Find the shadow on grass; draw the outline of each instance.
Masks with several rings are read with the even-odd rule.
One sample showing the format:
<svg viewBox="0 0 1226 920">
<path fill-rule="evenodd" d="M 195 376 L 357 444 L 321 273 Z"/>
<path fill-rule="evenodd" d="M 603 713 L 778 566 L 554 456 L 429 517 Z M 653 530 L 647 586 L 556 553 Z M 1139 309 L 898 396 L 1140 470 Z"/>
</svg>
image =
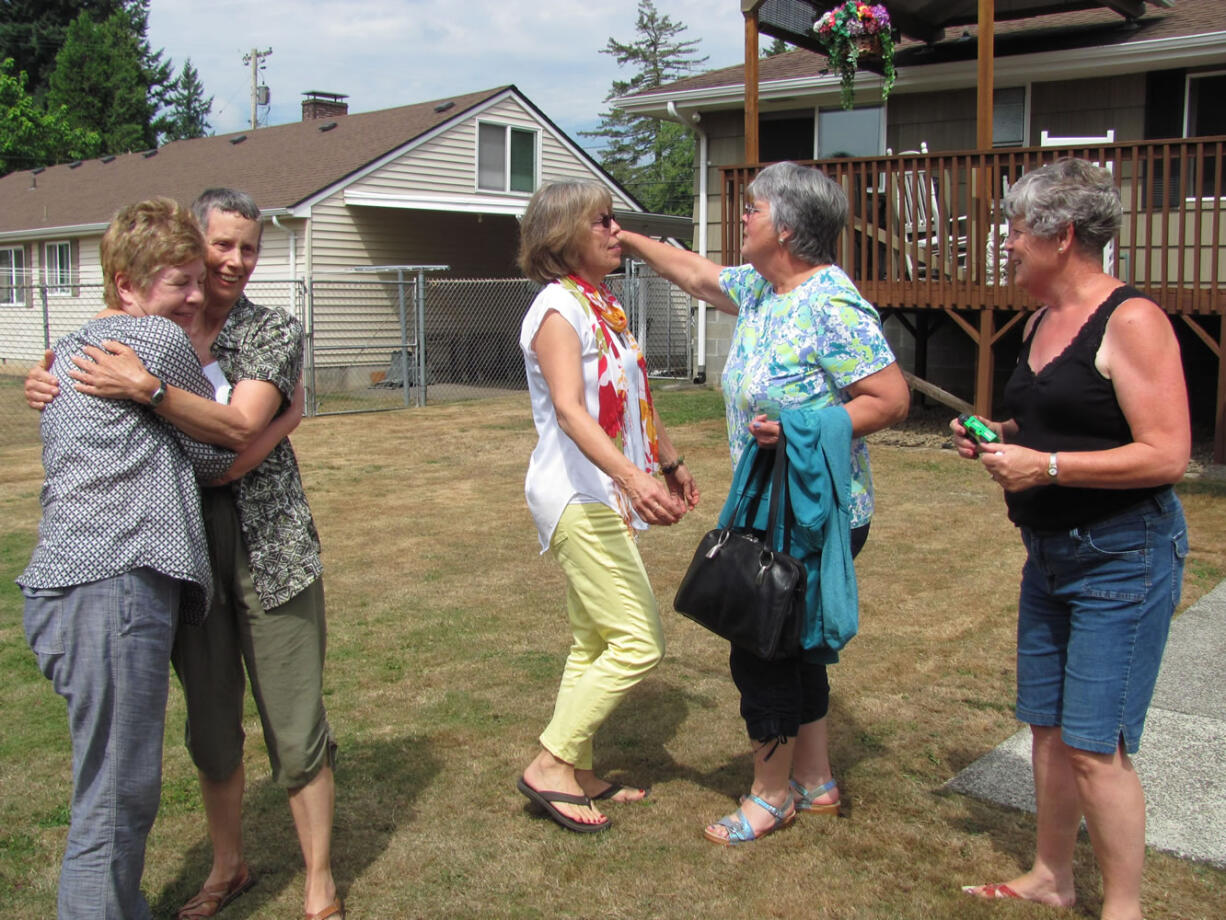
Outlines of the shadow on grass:
<svg viewBox="0 0 1226 920">
<path fill-rule="evenodd" d="M 334 877 L 342 898 L 357 878 L 382 855 L 401 827 L 414 821 L 418 795 L 442 769 L 427 740 L 416 736 L 347 743 L 339 751 L 336 769 L 336 814 L 332 847 Z M 301 885 L 303 862 L 291 819 L 285 790 L 266 778 L 248 785 L 244 803 L 244 852 L 258 884 L 226 908 L 226 917 L 236 920 L 256 914 L 265 905 L 277 899 L 288 885 Z M 178 875 L 150 900 L 154 916 L 172 918 L 184 901 L 196 892 L 210 870 L 212 852 L 202 818 L 199 834 L 184 854 Z"/>
<path fill-rule="evenodd" d="M 669 751 L 670 744 L 689 717 L 691 708 L 714 709 L 709 697 L 660 682 L 651 682 L 638 686 L 623 705 L 610 716 L 596 736 L 596 764 L 599 775 L 629 783 L 660 783 L 676 780 L 686 781 L 736 800 L 748 791 L 753 775 L 753 757 L 748 737 L 743 734 L 744 744 L 739 749 L 726 751 L 719 761 L 707 767 L 678 762 Z M 859 741 L 866 735 L 855 719 L 832 698 L 829 717 L 831 728 L 831 757 L 838 773 L 850 773 L 860 761 L 874 757 L 876 752 Z M 842 808 L 845 814 L 851 810 L 850 798 L 844 797 Z"/>
<path fill-rule="evenodd" d="M 1017 869 L 1005 869 L 1000 878 L 993 876 L 991 868 L 967 865 L 964 878 L 956 884 L 984 884 L 1006 881 L 1027 871 L 1035 861 L 1036 821 L 1034 814 L 1001 804 L 985 801 L 959 793 L 942 793 L 963 802 L 967 813 L 948 823 L 960 837 L 987 837 L 1003 861 Z M 1082 916 L 1098 917 L 1102 906 L 1099 876 L 1088 834 L 1083 823 L 1074 855 L 1074 879 L 1077 901 L 1071 913 Z"/>
</svg>

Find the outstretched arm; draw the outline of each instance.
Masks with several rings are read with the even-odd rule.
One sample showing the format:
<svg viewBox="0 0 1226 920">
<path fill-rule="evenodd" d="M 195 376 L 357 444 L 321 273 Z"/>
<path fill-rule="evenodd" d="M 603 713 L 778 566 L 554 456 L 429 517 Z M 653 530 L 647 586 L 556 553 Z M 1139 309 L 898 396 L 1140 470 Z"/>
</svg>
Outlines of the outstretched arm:
<svg viewBox="0 0 1226 920">
<path fill-rule="evenodd" d="M 738 311 L 736 303 L 720 288 L 719 281 L 720 266 L 695 253 L 669 245 L 634 232 L 622 229 L 616 235 L 623 248 L 649 264 L 652 269 L 693 296 L 710 304 L 722 312 L 735 315 Z"/>
</svg>

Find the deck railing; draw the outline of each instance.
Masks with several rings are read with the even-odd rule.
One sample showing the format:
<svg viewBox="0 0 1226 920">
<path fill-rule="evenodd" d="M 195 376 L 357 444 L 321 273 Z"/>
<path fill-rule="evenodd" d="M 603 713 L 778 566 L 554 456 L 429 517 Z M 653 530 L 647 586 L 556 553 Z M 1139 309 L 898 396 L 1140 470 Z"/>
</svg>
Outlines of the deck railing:
<svg viewBox="0 0 1226 920">
<path fill-rule="evenodd" d="M 839 241 L 838 262 L 849 272 L 866 298 L 882 308 L 963 310 L 1026 309 L 1036 305 L 1010 282 L 1002 248 L 1007 223 L 1002 210 L 1003 193 L 1023 172 L 1062 156 L 1079 156 L 1110 168 L 1121 191 L 1124 213 L 1120 234 L 1106 252 L 1110 270 L 1147 294 L 1172 314 L 1226 314 L 1226 257 L 1221 240 L 1226 189 L 1223 173 L 1226 136 L 1178 140 L 1011 149 L 1007 151 L 934 153 L 811 161 L 843 186 L 850 201 L 850 220 Z M 721 201 L 724 264 L 740 261 L 741 218 L 746 187 L 762 165 L 742 165 L 722 168 Z"/>
</svg>

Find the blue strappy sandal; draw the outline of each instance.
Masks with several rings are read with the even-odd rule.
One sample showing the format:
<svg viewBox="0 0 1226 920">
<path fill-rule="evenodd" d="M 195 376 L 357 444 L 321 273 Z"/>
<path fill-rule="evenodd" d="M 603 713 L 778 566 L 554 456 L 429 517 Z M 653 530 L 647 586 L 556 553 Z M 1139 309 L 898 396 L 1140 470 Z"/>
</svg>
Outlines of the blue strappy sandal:
<svg viewBox="0 0 1226 920">
<path fill-rule="evenodd" d="M 753 802 L 774 817 L 774 824 L 757 835 L 740 807 L 734 814 L 719 819 L 713 826 L 721 826 L 727 828 L 728 836 L 724 837 L 711 831 L 710 826 L 704 829 L 704 836 L 710 841 L 725 846 L 733 846 L 758 839 L 789 825 L 794 820 L 796 813 L 794 808 L 789 814 L 787 810 L 791 803 L 791 797 L 780 807 L 773 806 L 757 795 L 751 794 L 744 798 Z"/>
<path fill-rule="evenodd" d="M 837 816 L 839 811 L 839 801 L 824 803 L 815 803 L 814 799 L 828 792 L 837 790 L 837 783 L 833 779 L 812 789 L 806 789 L 794 780 L 789 780 L 793 795 L 794 804 L 796 812 L 833 816 Z"/>
</svg>

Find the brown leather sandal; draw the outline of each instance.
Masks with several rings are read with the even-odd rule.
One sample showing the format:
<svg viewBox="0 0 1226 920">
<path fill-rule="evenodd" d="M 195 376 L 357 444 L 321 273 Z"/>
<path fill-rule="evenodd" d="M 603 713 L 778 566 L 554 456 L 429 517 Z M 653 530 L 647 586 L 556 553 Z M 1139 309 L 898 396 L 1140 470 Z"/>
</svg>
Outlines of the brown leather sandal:
<svg viewBox="0 0 1226 920">
<path fill-rule="evenodd" d="M 332 903 L 319 912 L 312 914 L 304 914 L 304 920 L 327 920 L 327 918 L 337 918 L 337 920 L 344 920 L 345 914 L 344 903 L 338 894 L 334 899 Z"/>
<path fill-rule="evenodd" d="M 177 920 L 201 920 L 212 917 L 252 887 L 256 881 L 245 863 L 240 868 L 239 873 L 226 884 L 212 887 L 204 886 L 180 908 L 177 914 Z"/>
</svg>

